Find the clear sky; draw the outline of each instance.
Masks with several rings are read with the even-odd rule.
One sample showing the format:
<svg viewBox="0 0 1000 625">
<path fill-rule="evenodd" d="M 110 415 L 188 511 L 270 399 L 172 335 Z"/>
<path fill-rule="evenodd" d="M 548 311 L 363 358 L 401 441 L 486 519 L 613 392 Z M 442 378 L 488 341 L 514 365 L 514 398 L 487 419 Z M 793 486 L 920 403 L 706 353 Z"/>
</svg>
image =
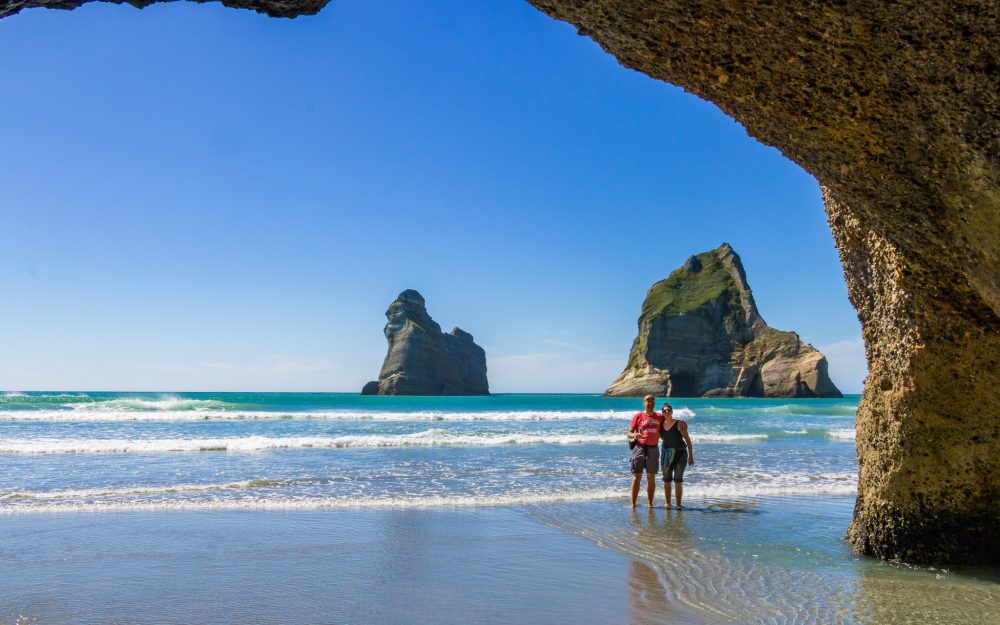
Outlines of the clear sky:
<svg viewBox="0 0 1000 625">
<path fill-rule="evenodd" d="M 446 329 L 459 324 L 487 351 L 491 389 L 497 392 L 601 392 L 624 367 L 644 294 L 689 256 L 729 242 L 743 259 L 760 311 L 771 327 L 795 331 L 829 356 L 832 377 L 844 392 L 859 392 L 866 372 L 860 333 L 814 178 L 704 100 L 625 68 L 573 28 L 512 0 L 400 2 L 336 0 L 317 16 L 278 20 L 213 4 L 170 3 L 143 9 L 94 2 L 72 12 L 32 8 L 0 22 L 0 214 L 3 220 L 0 273 L 5 293 L 0 311 L 0 390 L 222 390 L 357 391 L 377 374 L 385 354 L 384 310 L 402 289 L 415 288 L 425 296 L 430 314 Z"/>
</svg>

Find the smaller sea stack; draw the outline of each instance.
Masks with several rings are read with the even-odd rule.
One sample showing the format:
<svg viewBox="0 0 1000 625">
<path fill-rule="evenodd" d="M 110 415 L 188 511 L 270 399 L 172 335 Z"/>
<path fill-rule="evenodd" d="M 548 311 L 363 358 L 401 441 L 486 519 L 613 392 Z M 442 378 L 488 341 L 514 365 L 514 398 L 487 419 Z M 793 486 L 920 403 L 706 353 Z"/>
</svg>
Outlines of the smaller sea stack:
<svg viewBox="0 0 1000 625">
<path fill-rule="evenodd" d="M 446 334 L 427 312 L 424 298 L 415 290 L 409 289 L 400 293 L 385 313 L 388 320 L 384 330 L 388 345 L 388 351 L 377 381 L 368 382 L 362 389 L 362 395 L 489 395 L 485 351 L 474 342 L 472 335 L 456 327 Z"/>
</svg>

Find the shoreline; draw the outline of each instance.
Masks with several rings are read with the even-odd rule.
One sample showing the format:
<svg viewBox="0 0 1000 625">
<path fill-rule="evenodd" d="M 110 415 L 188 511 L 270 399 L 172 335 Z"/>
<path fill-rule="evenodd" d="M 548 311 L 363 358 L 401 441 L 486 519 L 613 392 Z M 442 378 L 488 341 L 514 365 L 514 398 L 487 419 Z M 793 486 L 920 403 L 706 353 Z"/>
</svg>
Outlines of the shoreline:
<svg viewBox="0 0 1000 625">
<path fill-rule="evenodd" d="M 943 570 L 889 565 L 851 554 L 843 537 L 854 497 L 830 496 L 692 500 L 682 511 L 642 507 L 632 512 L 622 500 L 471 508 L 388 508 L 263 511 L 245 510 L 46 513 L 0 517 L 0 552 L 8 565 L 0 575 L 0 609 L 27 622 L 248 623 L 263 625 L 291 622 L 567 623 L 691 623 L 757 622 L 876 623 L 917 618 L 947 624 L 982 623 L 1000 614 L 1000 569 Z"/>
</svg>

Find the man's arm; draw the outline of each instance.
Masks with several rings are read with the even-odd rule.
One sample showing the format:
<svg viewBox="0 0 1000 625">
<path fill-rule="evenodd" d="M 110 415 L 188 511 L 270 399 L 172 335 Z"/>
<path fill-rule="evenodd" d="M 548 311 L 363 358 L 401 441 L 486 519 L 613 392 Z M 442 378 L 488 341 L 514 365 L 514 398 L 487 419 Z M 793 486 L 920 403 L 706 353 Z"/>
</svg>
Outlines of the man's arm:
<svg viewBox="0 0 1000 625">
<path fill-rule="evenodd" d="M 679 421 L 678 427 L 683 438 L 688 447 L 688 465 L 693 467 L 694 463 L 693 445 L 688 433 L 687 425 L 685 421 Z"/>
<path fill-rule="evenodd" d="M 627 434 L 627 438 L 630 440 L 634 440 L 636 434 L 635 430 L 637 423 L 637 418 L 633 417 L 630 424 Z"/>
</svg>

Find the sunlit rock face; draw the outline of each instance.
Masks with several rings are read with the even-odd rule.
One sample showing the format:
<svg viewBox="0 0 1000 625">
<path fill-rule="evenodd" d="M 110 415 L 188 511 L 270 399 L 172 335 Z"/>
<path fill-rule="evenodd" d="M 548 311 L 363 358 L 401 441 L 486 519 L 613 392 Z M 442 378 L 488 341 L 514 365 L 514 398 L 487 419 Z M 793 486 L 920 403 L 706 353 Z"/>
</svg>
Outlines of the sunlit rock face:
<svg viewBox="0 0 1000 625">
<path fill-rule="evenodd" d="M 388 350 L 378 380 L 367 383 L 362 390 L 363 395 L 489 395 L 485 351 L 475 343 L 472 335 L 456 327 L 449 333 L 442 332 L 440 325 L 432 319 L 427 311 L 424 298 L 415 290 L 409 289 L 400 293 L 386 311 L 387 322 L 384 331 L 388 344 Z"/>
<path fill-rule="evenodd" d="M 842 397 L 829 377 L 826 358 L 817 350 L 801 341 L 797 333 L 777 330 L 768 326 L 758 311 L 741 259 L 730 245 L 723 243 L 719 248 L 690 257 L 682 266 L 652 286 L 645 297 L 638 322 L 638 334 L 632 345 L 626 367 L 604 395 L 641 397 L 648 394 L 675 397 L 771 397 L 794 398 Z"/>
<path fill-rule="evenodd" d="M 1000 561 L 1000 532 L 990 531 L 1000 515 L 1000 273 L 1000 10 L 994 0 L 897 2 L 696 2 L 689 0 L 529 0 L 549 15 L 572 23 L 628 67 L 682 87 L 717 104 L 762 142 L 776 147 L 815 176 L 823 187 L 829 220 L 842 259 L 850 298 L 859 311 L 870 369 L 858 415 L 859 494 L 849 539 L 860 552 L 909 561 Z M 227 6 L 240 6 L 278 16 L 316 13 L 322 2 L 226 2 Z M 79 0 L 0 0 L 0 17 L 34 5 L 74 9 Z"/>
</svg>

